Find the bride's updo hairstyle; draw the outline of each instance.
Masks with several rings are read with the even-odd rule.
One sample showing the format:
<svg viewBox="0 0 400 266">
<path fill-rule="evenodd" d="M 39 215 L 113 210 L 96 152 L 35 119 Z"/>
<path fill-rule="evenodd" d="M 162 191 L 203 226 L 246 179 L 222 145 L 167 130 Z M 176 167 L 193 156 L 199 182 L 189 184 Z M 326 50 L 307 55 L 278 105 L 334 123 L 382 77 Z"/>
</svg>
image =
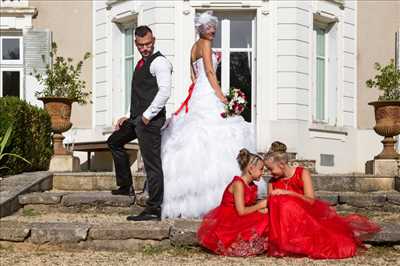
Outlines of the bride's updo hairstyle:
<svg viewBox="0 0 400 266">
<path fill-rule="evenodd" d="M 239 165 L 241 171 L 244 171 L 248 166 L 252 165 L 256 165 L 262 159 L 259 155 L 251 153 L 247 149 L 243 148 L 244 149 L 241 149 L 237 157 L 237 161 Z"/>
<path fill-rule="evenodd" d="M 272 160 L 276 162 L 279 162 L 288 163 L 289 159 L 288 160 L 287 147 L 284 143 L 277 141 L 276 141 L 272 143 L 269 149 L 264 156 L 264 159 L 265 161 Z"/>
<path fill-rule="evenodd" d="M 195 18 L 195 27 L 200 36 L 206 33 L 207 29 L 210 27 L 214 27 L 216 28 L 218 24 L 218 18 L 214 16 L 212 11 L 206 11 L 204 12 L 196 15 Z"/>
</svg>

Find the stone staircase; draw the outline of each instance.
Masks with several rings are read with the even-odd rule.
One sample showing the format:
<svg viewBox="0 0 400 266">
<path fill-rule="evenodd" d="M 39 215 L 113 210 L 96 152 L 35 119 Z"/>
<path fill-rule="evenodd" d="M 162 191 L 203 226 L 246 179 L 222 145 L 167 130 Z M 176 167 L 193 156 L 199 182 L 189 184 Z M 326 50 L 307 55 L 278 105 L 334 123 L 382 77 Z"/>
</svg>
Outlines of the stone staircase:
<svg viewBox="0 0 400 266">
<path fill-rule="evenodd" d="M 27 244 L 38 245 L 48 244 L 62 247 L 64 249 L 85 249 L 127 251 L 138 250 L 148 246 L 154 247 L 177 246 L 188 246 L 197 245 L 196 233 L 200 220 L 164 220 L 160 222 L 126 222 L 126 215 L 140 213 L 146 197 L 142 191 L 145 179 L 144 175 L 137 175 L 133 178 L 138 197 L 137 204 L 132 205 L 133 199 L 127 196 L 113 196 L 109 191 L 115 188 L 115 177 L 113 173 L 101 172 L 80 172 L 78 173 L 55 173 L 46 179 L 47 186 L 36 189 L 27 190 L 16 197 L 17 202 L 20 209 L 12 214 L 4 217 L 0 221 L 0 244 L 15 245 L 15 246 Z M 370 217 L 382 225 L 383 231 L 368 242 L 374 244 L 387 244 L 392 245 L 400 243 L 400 192 L 396 191 L 396 178 L 381 178 L 365 175 L 314 175 L 313 180 L 319 197 L 330 202 L 339 212 L 346 213 L 355 211 Z"/>
</svg>

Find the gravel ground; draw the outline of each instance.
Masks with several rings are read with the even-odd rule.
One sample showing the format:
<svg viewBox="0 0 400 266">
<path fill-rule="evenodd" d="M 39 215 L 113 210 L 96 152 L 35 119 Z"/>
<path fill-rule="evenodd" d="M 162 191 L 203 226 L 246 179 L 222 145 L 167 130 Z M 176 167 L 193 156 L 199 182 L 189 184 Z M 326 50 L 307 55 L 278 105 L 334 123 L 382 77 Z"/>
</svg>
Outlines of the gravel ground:
<svg viewBox="0 0 400 266">
<path fill-rule="evenodd" d="M 270 258 L 265 256 L 261 256 L 249 258 L 237 258 L 221 257 L 209 254 L 197 248 L 191 249 L 174 249 L 160 250 L 152 248 L 135 253 L 97 252 L 92 251 L 78 252 L 70 252 L 42 249 L 33 251 L 31 250 L 13 250 L 9 248 L 0 248 L 0 265 L 101 265 L 111 265 L 115 266 L 120 265 L 177 265 L 277 265 L 376 265 L 382 266 L 387 265 L 400 265 L 400 251 L 392 247 L 372 247 L 363 254 L 350 259 L 338 260 L 313 260 L 305 258 Z"/>
</svg>

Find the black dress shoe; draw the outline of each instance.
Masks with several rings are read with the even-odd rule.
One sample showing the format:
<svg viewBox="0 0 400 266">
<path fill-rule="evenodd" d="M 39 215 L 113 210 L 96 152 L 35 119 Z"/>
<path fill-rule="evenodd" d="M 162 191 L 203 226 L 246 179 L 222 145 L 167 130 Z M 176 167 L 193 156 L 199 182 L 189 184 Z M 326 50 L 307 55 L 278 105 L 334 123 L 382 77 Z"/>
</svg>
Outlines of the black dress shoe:
<svg viewBox="0 0 400 266">
<path fill-rule="evenodd" d="M 134 197 L 135 195 L 135 193 L 132 186 L 128 186 L 130 187 L 121 187 L 115 190 L 112 190 L 111 193 L 113 195 L 124 195 Z"/>
<path fill-rule="evenodd" d="M 127 219 L 129 221 L 147 221 L 151 220 L 160 221 L 161 219 L 161 215 L 160 211 L 152 211 L 144 210 L 143 212 L 136 216 L 128 216 Z"/>
</svg>

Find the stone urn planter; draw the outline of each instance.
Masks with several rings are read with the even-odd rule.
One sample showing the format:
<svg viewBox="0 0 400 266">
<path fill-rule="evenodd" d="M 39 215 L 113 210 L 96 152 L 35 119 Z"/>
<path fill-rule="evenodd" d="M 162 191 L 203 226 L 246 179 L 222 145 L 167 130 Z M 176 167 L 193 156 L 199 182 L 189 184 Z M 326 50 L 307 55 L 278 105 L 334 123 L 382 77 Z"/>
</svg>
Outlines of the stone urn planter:
<svg viewBox="0 0 400 266">
<path fill-rule="evenodd" d="M 90 93 L 86 91 L 86 82 L 81 77 L 83 63 L 90 58 L 90 53 L 85 53 L 84 58 L 74 65 L 72 58 L 66 58 L 58 55 L 57 44 L 53 41 L 49 55 L 42 55 L 43 64 L 45 67 L 45 71 L 38 71 L 34 68 L 35 77 L 42 87 L 41 90 L 36 92 L 35 96 L 44 103 L 44 108 L 50 114 L 53 133 L 52 140 L 53 140 L 54 154 L 50 162 L 49 171 L 55 172 L 78 171 L 80 166 L 79 158 L 73 156 L 72 152 L 67 151 L 63 144 L 64 137 L 62 133 L 70 129 L 73 125 L 70 121 L 71 115 L 71 108 L 73 101 L 82 104 L 86 104 Z"/>
<path fill-rule="evenodd" d="M 396 152 L 395 147 L 395 143 L 397 142 L 393 137 L 400 134 L 400 101 L 375 101 L 368 104 L 374 106 L 375 110 L 375 115 L 376 125 L 374 129 L 376 133 L 384 137 L 382 142 L 384 147 L 382 152 L 374 157 L 377 159 L 400 159 L 400 154 Z"/>
<path fill-rule="evenodd" d="M 71 114 L 71 109 L 73 100 L 67 98 L 61 97 L 40 97 L 39 100 L 43 101 L 45 110 L 48 112 L 51 118 L 51 126 L 53 133 L 52 139 L 53 141 L 54 155 L 68 155 L 72 154 L 64 148 L 63 141 L 65 137 L 61 134 L 67 131 L 72 127 L 72 123 L 70 122 Z"/>
</svg>

